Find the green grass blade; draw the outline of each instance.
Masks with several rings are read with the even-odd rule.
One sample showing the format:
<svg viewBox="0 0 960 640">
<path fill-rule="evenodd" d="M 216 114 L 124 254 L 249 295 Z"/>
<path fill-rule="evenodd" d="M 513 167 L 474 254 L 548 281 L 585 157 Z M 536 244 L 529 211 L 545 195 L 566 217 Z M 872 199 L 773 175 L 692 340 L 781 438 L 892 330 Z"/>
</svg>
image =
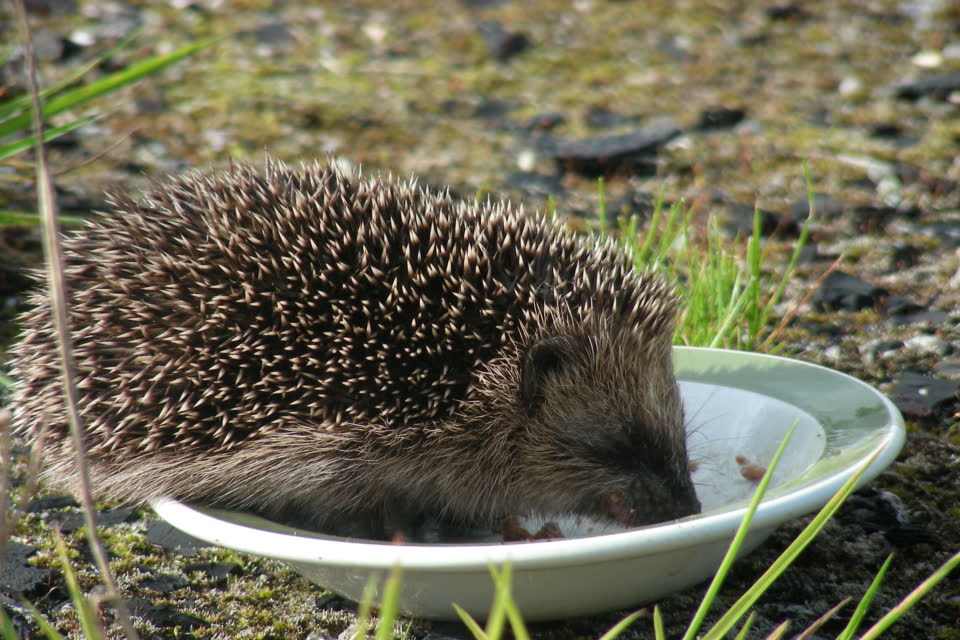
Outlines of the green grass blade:
<svg viewBox="0 0 960 640">
<path fill-rule="evenodd" d="M 65 91 L 72 85 L 78 82 L 88 73 L 118 51 L 124 48 L 140 35 L 141 31 L 137 30 L 108 48 L 55 84 L 40 91 L 40 97 L 43 101 L 55 94 Z M 12 114 L 31 108 L 31 98 L 29 93 L 0 103 L 0 122 Z"/>
<path fill-rule="evenodd" d="M 5 640 L 19 640 L 15 629 L 10 619 L 2 608 L 0 608 L 0 636 Z"/>
<path fill-rule="evenodd" d="M 788 431 L 773 457 L 748 506 L 742 522 L 738 528 L 728 550 L 709 587 L 684 636 L 684 640 L 692 640 L 697 634 L 710 607 L 718 592 L 721 585 L 734 561 L 747 533 L 754 514 L 771 480 L 774 471 L 788 444 L 799 421 L 795 420 Z M 731 621 L 723 632 L 713 635 L 718 638 L 723 637 L 739 617 Z M 716 626 L 708 634 L 709 638 Z"/>
<path fill-rule="evenodd" d="M 392 637 L 394 624 L 397 618 L 399 607 L 399 592 L 402 579 L 402 572 L 399 566 L 395 566 L 385 582 L 383 596 L 381 601 L 378 625 L 375 640 L 388 640 Z"/>
<path fill-rule="evenodd" d="M 772 632 L 767 636 L 766 640 L 779 640 L 784 637 L 790 624 L 789 620 L 782 623 Z"/>
<path fill-rule="evenodd" d="M 508 561 L 500 572 L 495 566 L 490 565 L 489 570 L 495 586 L 495 594 L 485 630 L 488 640 L 498 640 L 502 637 L 508 618 L 506 600 L 510 598 L 509 587 L 512 576 L 512 566 Z M 506 575 L 506 582 L 503 581 Z"/>
<path fill-rule="evenodd" d="M 377 588 L 380 578 L 380 574 L 374 573 L 369 578 L 364 588 L 362 593 L 357 616 L 357 624 L 355 632 L 353 636 L 354 640 L 363 640 L 366 636 L 370 622 L 370 617 Z"/>
<path fill-rule="evenodd" d="M 472 616 L 458 605 L 454 603 L 453 606 L 461 620 L 473 635 L 476 640 L 488 640 L 488 636 Z"/>
<path fill-rule="evenodd" d="M 740 631 L 736 636 L 735 640 L 746 640 L 749 632 L 754 622 L 756 615 L 756 611 L 751 611 L 748 617 Z"/>
<path fill-rule="evenodd" d="M 944 563 L 941 567 L 919 585 L 905 598 L 878 621 L 859 640 L 875 640 L 881 637 L 883 633 L 922 598 L 928 592 L 960 565 L 960 551 Z"/>
<path fill-rule="evenodd" d="M 0 161 L 22 152 L 33 147 L 36 141 L 36 135 L 29 136 L 6 145 L 0 146 Z M 49 128 L 44 131 L 44 142 L 49 141 L 57 138 L 94 120 L 95 116 L 89 116 L 61 126 Z"/>
<path fill-rule="evenodd" d="M 867 591 L 859 603 L 847 625 L 837 640 L 850 640 L 853 636 L 859 627 L 879 586 L 893 559 L 894 555 L 890 553 L 875 577 Z"/>
<path fill-rule="evenodd" d="M 635 266 L 639 269 L 643 269 L 650 261 L 653 244 L 660 226 L 663 214 L 664 202 L 664 192 L 661 190 L 656 201 L 649 226 L 643 242 L 635 253 Z M 632 242 L 636 239 L 632 235 L 629 240 Z"/>
<path fill-rule="evenodd" d="M 0 226 L 7 225 L 38 225 L 42 224 L 41 217 L 36 213 L 22 211 L 0 210 Z M 81 226 L 84 224 L 85 218 L 81 216 L 65 215 L 58 215 L 57 218 L 59 224 L 74 227 Z"/>
<path fill-rule="evenodd" d="M 153 57 L 83 86 L 52 96 L 43 106 L 43 117 L 47 118 L 69 109 L 78 107 L 94 99 L 117 90 L 157 72 L 220 40 L 220 36 L 186 45 L 170 53 Z M 15 132 L 27 130 L 31 125 L 31 114 L 26 112 L 12 117 L 0 123 L 0 139 Z"/>
<path fill-rule="evenodd" d="M 654 635 L 657 640 L 666 640 L 666 635 L 662 615 L 658 605 L 655 605 L 653 613 L 653 617 Z"/>
<path fill-rule="evenodd" d="M 646 609 L 642 609 L 633 612 L 618 622 L 600 637 L 599 640 L 615 640 L 641 616 L 646 613 Z"/>
<path fill-rule="evenodd" d="M 29 609 L 34 621 L 48 640 L 66 640 L 40 611 L 28 602 L 23 602 L 24 606 Z M 99 640 L 100 636 L 85 636 L 85 640 Z"/>
<path fill-rule="evenodd" d="M 796 558 L 833 516 L 845 499 L 855 488 L 858 481 L 881 452 L 877 450 L 848 480 L 788 547 L 726 613 L 703 638 L 703 640 L 718 640 L 723 637 L 752 607 L 759 598 Z"/>
<path fill-rule="evenodd" d="M 81 590 L 69 557 L 67 549 L 59 530 L 55 530 L 54 534 L 58 555 L 69 593 L 80 623 L 85 638 L 90 640 L 103 637 L 103 633 L 97 615 L 90 603 Z"/>
<path fill-rule="evenodd" d="M 796 636 L 794 640 L 809 640 L 817 630 L 837 613 L 841 609 L 848 604 L 851 599 L 849 597 L 844 599 L 817 619 L 806 629 L 798 635 Z"/>
</svg>

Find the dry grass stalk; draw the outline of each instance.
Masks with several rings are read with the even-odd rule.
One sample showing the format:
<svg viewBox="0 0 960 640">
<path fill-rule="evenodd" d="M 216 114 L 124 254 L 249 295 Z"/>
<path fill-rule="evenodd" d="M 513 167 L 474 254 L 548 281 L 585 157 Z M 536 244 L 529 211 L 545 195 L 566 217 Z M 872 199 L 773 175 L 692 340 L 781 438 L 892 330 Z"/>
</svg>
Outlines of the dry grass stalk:
<svg viewBox="0 0 960 640">
<path fill-rule="evenodd" d="M 63 273 L 63 261 L 57 219 L 57 207 L 43 143 L 44 126 L 38 88 L 36 63 L 29 24 L 23 0 L 14 1 L 27 61 L 27 79 L 32 101 L 33 123 L 36 140 L 36 162 L 38 206 L 43 222 L 43 238 L 49 289 L 54 321 L 62 363 L 62 374 L 67 412 L 73 445 L 75 449 L 80 481 L 80 495 L 90 548 L 107 590 L 99 599 L 112 605 L 116 609 L 118 621 L 126 637 L 131 640 L 139 637 L 134 628 L 128 611 L 109 566 L 104 548 L 96 529 L 96 512 L 90 487 L 75 380 L 75 371 L 67 308 L 66 282 Z"/>
</svg>

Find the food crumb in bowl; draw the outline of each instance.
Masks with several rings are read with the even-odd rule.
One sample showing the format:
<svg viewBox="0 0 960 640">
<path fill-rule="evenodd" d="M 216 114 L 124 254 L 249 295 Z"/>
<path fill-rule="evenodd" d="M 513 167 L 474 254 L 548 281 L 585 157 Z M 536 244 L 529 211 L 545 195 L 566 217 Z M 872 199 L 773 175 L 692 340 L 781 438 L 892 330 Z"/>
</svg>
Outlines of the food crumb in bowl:
<svg viewBox="0 0 960 640">
<path fill-rule="evenodd" d="M 695 460 L 689 460 L 688 463 L 688 469 L 691 473 L 695 472 L 699 469 L 700 465 L 700 462 Z"/>
<path fill-rule="evenodd" d="M 753 482 L 759 482 L 763 477 L 766 472 L 766 467 L 758 465 L 752 462 L 746 457 L 742 455 L 736 455 L 735 460 L 740 467 L 740 474 L 746 479 Z"/>
<path fill-rule="evenodd" d="M 556 539 L 565 537 L 560 527 L 556 522 L 550 521 L 543 524 L 537 532 L 532 534 L 525 528 L 520 523 L 519 519 L 515 516 L 511 516 L 504 519 L 498 531 L 502 536 L 504 542 L 543 540 Z"/>
</svg>

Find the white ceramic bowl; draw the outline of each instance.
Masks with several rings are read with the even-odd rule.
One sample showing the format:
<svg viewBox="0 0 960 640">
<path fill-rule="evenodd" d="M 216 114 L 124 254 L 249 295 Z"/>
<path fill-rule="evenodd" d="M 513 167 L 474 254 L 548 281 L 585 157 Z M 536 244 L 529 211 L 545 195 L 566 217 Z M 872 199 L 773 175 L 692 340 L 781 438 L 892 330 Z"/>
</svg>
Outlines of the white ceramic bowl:
<svg viewBox="0 0 960 640">
<path fill-rule="evenodd" d="M 217 545 L 282 560 L 315 582 L 357 600 L 371 575 L 403 567 L 401 610 L 409 615 L 443 619 L 455 618 L 452 602 L 478 617 L 485 617 L 494 591 L 487 567 L 511 561 L 514 573 L 514 595 L 527 621 L 554 619 L 624 608 L 649 601 L 700 582 L 716 571 L 756 485 L 742 476 L 735 457 L 741 455 L 764 467 L 794 421 L 799 420 L 797 429 L 774 476 L 772 488 L 757 510 L 743 553 L 752 550 L 782 522 L 819 509 L 871 454 L 881 451 L 861 482 L 870 480 L 894 460 L 906 437 L 903 421 L 893 404 L 875 389 L 845 374 L 796 360 L 751 353 L 695 348 L 676 348 L 675 363 L 686 407 L 691 458 L 700 463 L 694 477 L 704 513 L 669 523 L 615 533 L 548 541 L 443 545 L 375 543 L 323 536 L 278 525 L 248 514 L 195 507 L 167 499 L 152 504 L 161 517 L 188 534 Z"/>
</svg>

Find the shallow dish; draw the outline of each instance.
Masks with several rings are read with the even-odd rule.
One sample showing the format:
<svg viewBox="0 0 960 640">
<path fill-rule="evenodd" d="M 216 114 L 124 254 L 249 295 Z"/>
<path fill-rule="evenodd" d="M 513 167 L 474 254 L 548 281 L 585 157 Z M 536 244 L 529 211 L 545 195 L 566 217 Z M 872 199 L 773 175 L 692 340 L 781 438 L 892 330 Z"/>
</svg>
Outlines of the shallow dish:
<svg viewBox="0 0 960 640">
<path fill-rule="evenodd" d="M 192 506 L 170 500 L 157 500 L 152 506 L 162 518 L 188 534 L 220 546 L 282 560 L 314 582 L 357 600 L 372 573 L 384 574 L 396 565 L 404 568 L 400 609 L 409 615 L 442 619 L 456 618 L 452 602 L 481 618 L 487 614 L 493 591 L 488 565 L 513 562 L 514 595 L 525 618 L 532 621 L 581 615 L 634 606 L 695 584 L 714 573 L 743 515 L 755 483 L 741 476 L 737 455 L 765 467 L 791 424 L 798 420 L 798 427 L 774 476 L 771 490 L 758 508 L 742 553 L 750 552 L 782 522 L 819 509 L 871 454 L 881 452 L 860 482 L 867 483 L 894 460 L 906 437 L 903 421 L 893 404 L 875 389 L 847 375 L 823 367 L 780 357 L 733 351 L 679 347 L 674 356 L 686 408 L 691 459 L 697 463 L 694 479 L 704 510 L 702 514 L 659 525 L 608 534 L 537 542 L 456 544 L 394 544 L 330 537 L 282 526 L 248 514 Z"/>
</svg>

